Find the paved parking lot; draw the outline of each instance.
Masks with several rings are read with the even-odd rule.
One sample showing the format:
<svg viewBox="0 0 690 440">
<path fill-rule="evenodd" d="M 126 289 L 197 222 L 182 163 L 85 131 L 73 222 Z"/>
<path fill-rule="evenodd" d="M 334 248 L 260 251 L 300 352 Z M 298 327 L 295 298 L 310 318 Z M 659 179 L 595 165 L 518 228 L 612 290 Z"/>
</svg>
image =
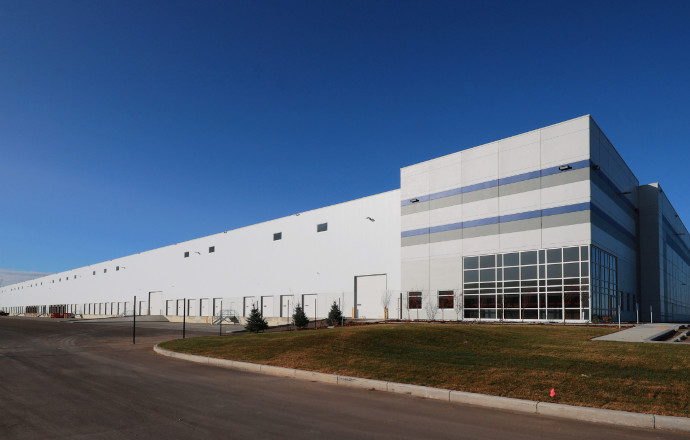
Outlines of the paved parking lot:
<svg viewBox="0 0 690 440">
<path fill-rule="evenodd" d="M 137 329 L 137 344 L 132 346 L 131 327 L 128 323 L 95 324 L 87 323 L 72 324 L 48 319 L 0 317 L 0 439 L 82 438 L 87 439 L 148 439 L 235 438 L 290 439 L 294 438 L 499 439 L 570 439 L 593 438 L 620 439 L 687 439 L 687 433 L 637 430 L 471 407 L 410 397 L 247 373 L 194 364 L 157 355 L 151 349 L 155 343 L 181 336 L 181 323 L 143 323 Z M 191 326 L 187 336 L 214 334 L 218 329 Z"/>
</svg>

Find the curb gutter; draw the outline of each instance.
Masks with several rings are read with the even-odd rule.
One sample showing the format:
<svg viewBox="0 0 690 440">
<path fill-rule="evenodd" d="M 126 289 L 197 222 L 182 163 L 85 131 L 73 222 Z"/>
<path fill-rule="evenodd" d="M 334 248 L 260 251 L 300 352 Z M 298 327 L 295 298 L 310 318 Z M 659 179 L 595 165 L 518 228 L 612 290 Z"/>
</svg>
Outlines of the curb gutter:
<svg viewBox="0 0 690 440">
<path fill-rule="evenodd" d="M 658 429 L 690 432 L 690 418 L 666 416 L 623 411 L 593 408 L 526 400 L 458 391 L 415 385 L 337 375 L 222 359 L 175 352 L 163 349 L 156 344 L 152 349 L 158 354 L 187 361 L 230 369 L 317 382 L 335 384 L 349 387 L 403 394 L 419 397 L 485 407 L 592 422 L 639 428 Z"/>
</svg>

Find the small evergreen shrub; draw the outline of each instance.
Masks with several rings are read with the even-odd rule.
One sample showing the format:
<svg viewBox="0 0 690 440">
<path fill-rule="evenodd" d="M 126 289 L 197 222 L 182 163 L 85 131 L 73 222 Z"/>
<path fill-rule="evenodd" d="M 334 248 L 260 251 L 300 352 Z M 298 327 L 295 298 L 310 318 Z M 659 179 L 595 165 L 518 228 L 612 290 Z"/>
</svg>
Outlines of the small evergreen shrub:
<svg viewBox="0 0 690 440">
<path fill-rule="evenodd" d="M 337 303 L 334 300 L 330 310 L 326 321 L 329 326 L 336 326 L 340 324 L 343 316 L 341 311 Z"/>
<path fill-rule="evenodd" d="M 247 331 L 257 333 L 266 329 L 269 327 L 267 321 L 263 317 L 256 306 L 253 306 L 249 316 L 246 323 L 245 328 Z"/>
<path fill-rule="evenodd" d="M 305 328 L 309 324 L 309 320 L 304 311 L 303 307 L 298 303 L 295 308 L 295 311 L 292 317 L 293 319 L 293 324 L 298 328 Z"/>
</svg>

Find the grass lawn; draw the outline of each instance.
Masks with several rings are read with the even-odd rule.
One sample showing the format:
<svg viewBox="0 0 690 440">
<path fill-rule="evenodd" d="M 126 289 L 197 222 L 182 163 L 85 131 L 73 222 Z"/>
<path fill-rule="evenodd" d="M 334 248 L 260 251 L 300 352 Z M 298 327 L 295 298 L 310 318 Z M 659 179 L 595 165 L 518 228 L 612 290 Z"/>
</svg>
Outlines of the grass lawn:
<svg viewBox="0 0 690 440">
<path fill-rule="evenodd" d="M 391 324 L 304 331 L 218 337 L 206 337 L 164 342 L 160 347 L 187 353 L 301 369 L 525 399 L 676 416 L 690 417 L 690 344 L 659 344 L 604 342 L 590 341 L 590 338 L 610 333 L 615 329 L 601 327 L 522 325 Z M 555 388 L 556 397 L 549 397 L 550 388 Z"/>
</svg>

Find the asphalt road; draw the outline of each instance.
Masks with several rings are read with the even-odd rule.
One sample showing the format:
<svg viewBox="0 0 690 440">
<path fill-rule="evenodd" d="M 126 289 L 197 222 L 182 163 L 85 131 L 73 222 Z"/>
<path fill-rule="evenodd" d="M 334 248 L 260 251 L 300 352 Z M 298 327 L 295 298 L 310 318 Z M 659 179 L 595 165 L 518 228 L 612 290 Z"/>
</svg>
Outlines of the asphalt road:
<svg viewBox="0 0 690 440">
<path fill-rule="evenodd" d="M 0 317 L 0 439 L 35 439 L 58 438 L 83 439 L 214 439 L 219 438 L 302 439 L 321 438 L 358 439 L 373 438 L 418 439 L 572 439 L 593 438 L 618 439 L 688 439 L 687 433 L 631 429 L 472 407 L 405 396 L 247 373 L 194 364 L 157 355 L 152 350 L 152 344 L 180 336 L 181 324 L 142 324 L 137 331 L 137 344 L 132 346 L 130 326 L 123 324 L 73 324 L 46 319 Z"/>
</svg>

